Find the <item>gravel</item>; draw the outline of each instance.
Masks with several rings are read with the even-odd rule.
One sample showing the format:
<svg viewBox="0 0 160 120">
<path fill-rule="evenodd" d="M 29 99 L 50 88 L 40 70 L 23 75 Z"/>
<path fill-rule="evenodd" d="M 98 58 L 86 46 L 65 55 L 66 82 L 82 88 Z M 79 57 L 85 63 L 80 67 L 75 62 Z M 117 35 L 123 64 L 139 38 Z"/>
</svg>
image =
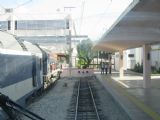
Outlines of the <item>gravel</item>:
<svg viewBox="0 0 160 120">
<path fill-rule="evenodd" d="M 65 120 L 67 115 L 67 110 L 69 107 L 70 101 L 73 91 L 74 84 L 76 80 L 77 79 L 68 80 L 70 79 L 64 78 L 59 80 L 58 80 L 55 86 L 46 94 L 38 100 L 37 100 L 33 103 L 28 106 L 27 109 L 39 115 L 46 120 Z M 23 120 L 29 120 L 31 119 L 27 119 L 29 118 L 24 117 Z"/>
<path fill-rule="evenodd" d="M 39 99 L 38 99 L 33 103 L 28 106 L 28 109 L 33 112 L 39 115 L 47 120 L 66 120 L 67 116 L 67 111 L 70 106 L 70 104 L 73 92 L 75 82 L 79 79 L 74 78 L 72 80 L 65 78 L 58 80 L 57 83 L 49 92 Z M 127 114 L 125 112 L 118 104 L 113 98 L 106 90 L 97 79 L 92 79 L 91 81 L 97 93 L 99 98 L 100 104 L 99 108 L 101 109 L 104 116 L 105 120 L 131 120 Z M 22 119 L 24 120 L 28 120 L 30 119 L 24 118 Z"/>
</svg>

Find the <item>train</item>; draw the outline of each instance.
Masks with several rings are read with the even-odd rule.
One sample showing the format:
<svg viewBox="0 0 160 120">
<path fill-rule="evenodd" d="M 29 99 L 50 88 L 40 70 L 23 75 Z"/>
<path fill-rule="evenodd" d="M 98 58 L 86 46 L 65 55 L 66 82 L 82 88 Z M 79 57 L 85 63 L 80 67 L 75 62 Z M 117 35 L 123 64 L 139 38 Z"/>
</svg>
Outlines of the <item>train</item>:
<svg viewBox="0 0 160 120">
<path fill-rule="evenodd" d="M 42 48 L 41 46 L 24 41 L 20 40 L 13 35 L 6 32 L 0 31 L 0 93 L 4 94 L 17 103 L 23 106 L 25 106 L 26 102 L 27 99 L 34 94 L 43 91 L 52 84 L 54 83 L 53 79 L 51 79 L 53 75 L 51 70 L 50 72 L 50 70 L 51 62 L 49 52 Z M 60 77 L 60 72 L 58 69 L 57 72 L 55 76 Z"/>
</svg>

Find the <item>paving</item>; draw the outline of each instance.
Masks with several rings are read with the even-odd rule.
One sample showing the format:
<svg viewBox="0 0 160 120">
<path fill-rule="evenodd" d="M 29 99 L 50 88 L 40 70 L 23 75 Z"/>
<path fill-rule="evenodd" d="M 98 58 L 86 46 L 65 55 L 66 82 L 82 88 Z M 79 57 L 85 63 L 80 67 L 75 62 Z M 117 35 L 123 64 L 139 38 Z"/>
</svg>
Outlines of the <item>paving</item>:
<svg viewBox="0 0 160 120">
<path fill-rule="evenodd" d="M 94 86 L 98 95 L 100 104 L 100 108 L 102 109 L 102 112 L 104 116 L 104 120 L 131 120 L 127 113 L 126 112 L 116 101 L 108 91 L 107 92 L 103 85 L 98 81 L 100 80 L 95 79 L 97 80 L 93 80 L 92 83 Z"/>
<path fill-rule="evenodd" d="M 101 75 L 99 71 L 98 73 L 97 71 L 96 76 L 102 84 L 112 95 L 117 102 L 123 107 L 130 117 L 134 120 L 160 120 L 160 77 L 158 76 L 152 76 L 151 84 L 151 88 L 147 89 L 144 89 L 143 86 L 143 79 L 141 74 L 136 74 L 132 72 L 126 72 L 124 77 L 123 78 L 119 78 L 119 74 L 118 72 L 114 72 L 110 75 Z"/>
</svg>

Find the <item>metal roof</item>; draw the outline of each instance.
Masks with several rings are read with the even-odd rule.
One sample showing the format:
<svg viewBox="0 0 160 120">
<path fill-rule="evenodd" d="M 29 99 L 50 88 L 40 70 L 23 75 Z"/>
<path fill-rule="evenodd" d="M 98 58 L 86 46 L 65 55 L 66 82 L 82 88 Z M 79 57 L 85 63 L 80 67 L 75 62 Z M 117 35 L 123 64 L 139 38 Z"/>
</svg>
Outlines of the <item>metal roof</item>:
<svg viewBox="0 0 160 120">
<path fill-rule="evenodd" d="M 28 50 L 29 51 L 32 53 L 37 54 L 35 53 L 39 54 L 42 54 L 41 50 L 35 45 L 32 44 L 32 43 L 25 41 L 23 43 L 26 47 Z"/>
<path fill-rule="evenodd" d="M 14 36 L 6 32 L 4 32 L 0 31 L 0 40 L 1 48 L 5 49 L 9 49 L 14 50 L 23 51 L 22 47 L 20 45 Z"/>
<path fill-rule="evenodd" d="M 145 44 L 155 44 L 160 42 L 160 0 L 138 0 L 140 1 L 134 0 L 131 4 L 126 10 L 120 17 L 114 25 L 108 30 L 106 32 L 102 37 L 96 44 L 93 49 L 110 51 L 110 52 L 123 50 L 131 48 L 139 47 Z"/>
</svg>

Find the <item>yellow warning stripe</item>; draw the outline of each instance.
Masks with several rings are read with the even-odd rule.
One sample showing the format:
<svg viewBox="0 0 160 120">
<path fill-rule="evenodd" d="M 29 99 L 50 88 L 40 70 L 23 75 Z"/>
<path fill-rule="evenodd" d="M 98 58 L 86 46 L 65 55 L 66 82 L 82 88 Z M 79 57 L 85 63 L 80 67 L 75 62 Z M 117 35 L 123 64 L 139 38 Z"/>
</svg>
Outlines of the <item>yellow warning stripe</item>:
<svg viewBox="0 0 160 120">
<path fill-rule="evenodd" d="M 152 118 L 155 120 L 160 120 L 160 115 L 152 109 L 139 100 L 139 99 L 132 95 L 128 93 L 125 89 L 120 86 L 117 85 L 115 86 L 114 87 L 124 95 L 129 98 L 130 101 L 132 102 L 138 107 L 146 113 Z M 110 84 L 110 85 L 114 86 L 112 85 L 111 81 L 107 80 Z"/>
</svg>

